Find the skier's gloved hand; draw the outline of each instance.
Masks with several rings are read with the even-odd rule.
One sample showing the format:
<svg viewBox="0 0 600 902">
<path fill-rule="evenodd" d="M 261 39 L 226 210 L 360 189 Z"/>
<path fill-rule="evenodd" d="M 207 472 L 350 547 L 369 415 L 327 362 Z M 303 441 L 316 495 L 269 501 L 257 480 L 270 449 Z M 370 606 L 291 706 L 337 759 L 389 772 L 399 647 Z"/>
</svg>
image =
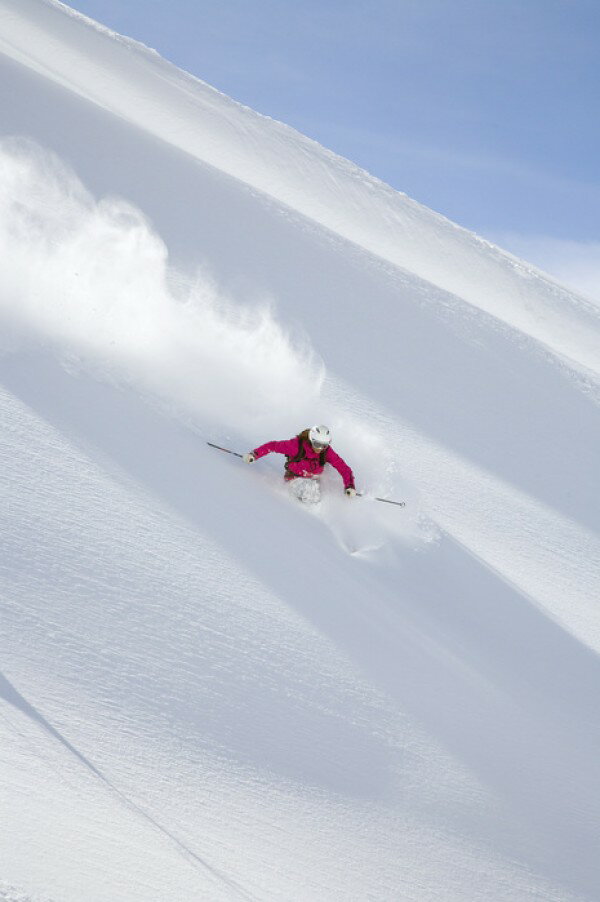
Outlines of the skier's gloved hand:
<svg viewBox="0 0 600 902">
<path fill-rule="evenodd" d="M 248 464 L 249 464 L 253 463 L 256 459 L 256 455 L 252 452 L 248 452 L 243 455 L 243 461 Z"/>
<path fill-rule="evenodd" d="M 356 496 L 356 490 L 354 487 L 350 486 L 345 489 L 345 494 L 350 497 L 352 497 Z"/>
</svg>

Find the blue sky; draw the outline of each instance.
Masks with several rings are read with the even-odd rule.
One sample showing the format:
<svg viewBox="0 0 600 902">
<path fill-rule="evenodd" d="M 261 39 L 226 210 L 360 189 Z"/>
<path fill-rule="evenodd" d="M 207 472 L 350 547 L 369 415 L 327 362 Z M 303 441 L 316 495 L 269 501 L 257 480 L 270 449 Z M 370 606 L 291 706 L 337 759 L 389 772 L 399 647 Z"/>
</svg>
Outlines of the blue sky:
<svg viewBox="0 0 600 902">
<path fill-rule="evenodd" d="M 291 125 L 449 218 L 523 255 L 600 299 L 600 0 L 295 0 L 97 0 L 74 0 L 70 5 L 115 29 L 157 49 L 162 55 L 250 107 Z"/>
</svg>

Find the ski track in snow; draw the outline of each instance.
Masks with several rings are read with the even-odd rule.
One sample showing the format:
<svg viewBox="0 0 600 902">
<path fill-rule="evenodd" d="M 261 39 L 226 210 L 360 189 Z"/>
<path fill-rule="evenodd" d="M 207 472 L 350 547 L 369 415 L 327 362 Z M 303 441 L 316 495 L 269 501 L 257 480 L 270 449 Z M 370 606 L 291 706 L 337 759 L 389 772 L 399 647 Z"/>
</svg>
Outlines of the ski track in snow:
<svg viewBox="0 0 600 902">
<path fill-rule="evenodd" d="M 404 197 L 287 128 L 241 107 L 132 42 L 115 36 L 52 0 L 0 0 L 0 98 L 2 102 L 0 242 L 0 448 L 2 647 L 0 678 L 0 817 L 12 827 L 0 833 L 1 902 L 233 899 L 595 902 L 600 893 L 597 840 L 600 818 L 598 438 L 598 311 L 529 267 Z M 322 504 L 310 510 L 289 497 L 274 456 L 249 467 L 206 446 L 206 437 L 243 451 L 268 438 L 284 438 L 314 419 L 333 424 L 336 448 L 356 469 L 359 489 L 408 501 L 405 510 L 343 496 L 337 474 L 326 475 Z"/>
</svg>

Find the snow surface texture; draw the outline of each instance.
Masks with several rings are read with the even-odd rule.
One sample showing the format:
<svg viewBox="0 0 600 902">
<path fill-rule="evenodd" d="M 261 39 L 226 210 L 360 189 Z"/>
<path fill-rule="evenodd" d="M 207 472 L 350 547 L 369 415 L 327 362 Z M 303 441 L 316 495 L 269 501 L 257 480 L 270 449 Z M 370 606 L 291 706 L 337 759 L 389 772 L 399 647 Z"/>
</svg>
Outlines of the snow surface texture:
<svg viewBox="0 0 600 902">
<path fill-rule="evenodd" d="M 0 0 L 0 407 L 2 659 L 0 676 L 1 786 L 0 900 L 237 900 L 597 900 L 600 896 L 597 838 L 600 820 L 598 412 L 599 311 L 532 268 L 418 205 L 284 126 L 243 108 L 139 46 L 98 27 L 56 2 Z M 270 438 L 286 438 L 315 420 L 331 424 L 337 449 L 355 468 L 359 489 L 408 501 L 405 509 L 343 496 L 337 473 L 327 474 L 319 506 L 298 504 L 281 481 L 281 457 L 248 465 L 205 446 L 205 438 L 244 451 Z"/>
</svg>

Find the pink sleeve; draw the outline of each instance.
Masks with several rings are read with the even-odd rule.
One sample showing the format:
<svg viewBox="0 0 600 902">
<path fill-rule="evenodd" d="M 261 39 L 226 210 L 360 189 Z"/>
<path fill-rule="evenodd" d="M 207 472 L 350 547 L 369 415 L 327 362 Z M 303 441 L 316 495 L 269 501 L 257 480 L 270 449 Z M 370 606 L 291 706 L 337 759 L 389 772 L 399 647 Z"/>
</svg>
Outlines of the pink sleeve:
<svg viewBox="0 0 600 902">
<path fill-rule="evenodd" d="M 332 465 L 340 474 L 343 480 L 345 488 L 354 487 L 354 478 L 352 470 L 340 456 L 329 446 L 326 455 L 326 461 Z"/>
<path fill-rule="evenodd" d="M 298 452 L 298 438 L 294 438 L 289 440 L 267 442 L 255 449 L 253 453 L 257 459 L 269 453 L 273 452 L 283 454 L 287 456 L 295 456 Z"/>
</svg>

